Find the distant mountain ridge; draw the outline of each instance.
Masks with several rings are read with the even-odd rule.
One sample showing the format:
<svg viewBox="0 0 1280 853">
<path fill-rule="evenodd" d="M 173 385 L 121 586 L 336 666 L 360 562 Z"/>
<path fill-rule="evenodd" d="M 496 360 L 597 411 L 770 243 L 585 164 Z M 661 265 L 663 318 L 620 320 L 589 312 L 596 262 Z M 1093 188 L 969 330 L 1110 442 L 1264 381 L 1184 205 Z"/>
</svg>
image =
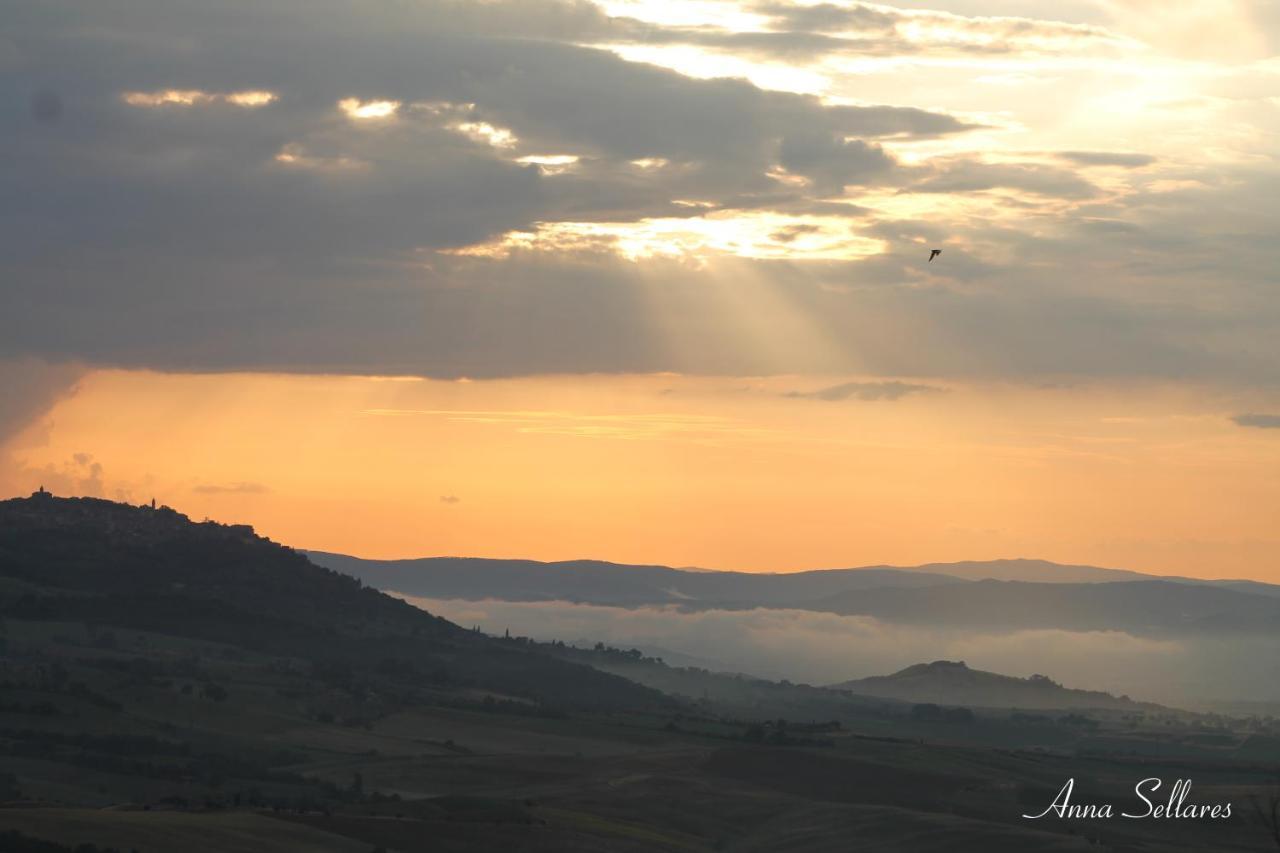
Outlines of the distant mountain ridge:
<svg viewBox="0 0 1280 853">
<path fill-rule="evenodd" d="M 1054 628 L 1077 631 L 1123 630 L 1132 634 L 1231 633 L 1272 633 L 1280 630 L 1280 599 L 1240 592 L 1232 589 L 1151 579 L 1135 582 L 1051 584 L 988 580 L 958 583 L 928 589 L 884 588 L 840 593 L 809 605 L 809 609 L 851 615 L 865 615 L 892 622 L 960 628 L 1012 630 Z"/>
<path fill-rule="evenodd" d="M 1032 710 L 1110 709 L 1117 710 L 1152 710 L 1161 707 L 1153 704 L 1136 702 L 1125 696 L 1118 697 L 1108 693 L 1068 688 L 1042 675 L 1019 678 L 970 668 L 962 661 L 939 661 L 911 666 L 887 676 L 876 676 L 839 683 L 831 687 L 859 695 L 918 703 L 991 708 L 1014 708 Z"/>
<path fill-rule="evenodd" d="M 795 606 L 844 591 L 889 586 L 927 586 L 957 582 L 954 577 L 922 571 L 881 568 L 806 571 L 790 574 L 762 574 L 722 571 L 696 571 L 653 565 L 631 565 L 592 560 L 550 562 L 450 557 L 379 561 L 307 550 L 306 555 L 316 563 L 349 574 L 379 588 L 416 596 L 473 599 L 496 598 L 514 601 L 560 600 L 625 607 L 660 604 L 739 606 Z"/>
</svg>

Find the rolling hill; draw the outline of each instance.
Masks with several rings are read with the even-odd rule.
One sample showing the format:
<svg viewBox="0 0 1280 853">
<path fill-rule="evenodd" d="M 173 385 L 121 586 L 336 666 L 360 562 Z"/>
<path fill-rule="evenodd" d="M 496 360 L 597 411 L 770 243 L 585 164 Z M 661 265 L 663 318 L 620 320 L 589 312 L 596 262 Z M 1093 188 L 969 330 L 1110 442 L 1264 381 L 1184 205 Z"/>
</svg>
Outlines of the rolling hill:
<svg viewBox="0 0 1280 853">
<path fill-rule="evenodd" d="M 1086 709 L 1140 710 L 1151 711 L 1159 709 L 1157 705 L 1135 702 L 1124 696 L 1117 697 L 1108 693 L 1067 688 L 1043 675 L 1020 678 L 968 668 L 964 662 L 936 661 L 911 666 L 887 676 L 876 676 L 848 681 L 831 686 L 855 694 L 911 702 L 991 708 L 1009 708 L 1047 710 Z"/>
</svg>

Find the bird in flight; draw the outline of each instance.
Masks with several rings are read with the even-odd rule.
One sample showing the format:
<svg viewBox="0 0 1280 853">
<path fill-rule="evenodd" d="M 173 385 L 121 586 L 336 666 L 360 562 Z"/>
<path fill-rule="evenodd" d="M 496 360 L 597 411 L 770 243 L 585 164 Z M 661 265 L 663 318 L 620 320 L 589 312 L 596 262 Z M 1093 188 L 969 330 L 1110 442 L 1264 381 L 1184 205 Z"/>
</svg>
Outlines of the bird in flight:
<svg viewBox="0 0 1280 853">
<path fill-rule="evenodd" d="M 933 259 L 938 256 L 942 253 L 942 249 L 932 249 L 928 258 L 928 262 L 932 262 Z"/>
</svg>

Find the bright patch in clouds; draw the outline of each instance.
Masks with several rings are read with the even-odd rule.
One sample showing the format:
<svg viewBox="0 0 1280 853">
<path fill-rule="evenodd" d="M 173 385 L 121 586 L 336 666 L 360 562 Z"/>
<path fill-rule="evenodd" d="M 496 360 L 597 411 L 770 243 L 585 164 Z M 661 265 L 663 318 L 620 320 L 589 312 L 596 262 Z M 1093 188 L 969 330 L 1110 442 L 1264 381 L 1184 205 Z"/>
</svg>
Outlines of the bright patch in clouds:
<svg viewBox="0 0 1280 853">
<path fill-rule="evenodd" d="M 671 26 L 706 26 L 719 27 L 732 31 L 751 31 L 761 29 L 767 21 L 767 17 L 751 11 L 743 4 L 726 0 L 604 0 L 599 4 L 610 16 L 635 18 L 643 21 Z"/>
<path fill-rule="evenodd" d="M 224 103 L 247 108 L 261 107 L 271 103 L 279 98 L 276 94 L 268 91 L 242 91 L 227 93 L 213 93 L 200 90 L 184 90 L 169 89 L 150 92 L 133 91 L 124 93 L 121 97 L 128 105 L 138 107 L 191 106 L 218 103 Z"/>
<path fill-rule="evenodd" d="M 545 174 L 559 174 L 567 171 L 579 162 L 580 158 L 575 155 L 528 155 L 517 158 L 517 162 L 528 165 L 535 165 Z"/>
<path fill-rule="evenodd" d="M 692 218 L 649 218 L 634 222 L 573 222 L 541 223 L 535 232 L 511 232 L 492 242 L 448 251 L 452 254 L 479 257 L 508 257 L 515 251 L 549 252 L 611 251 L 630 261 L 659 257 L 697 259 L 703 255 L 734 255 L 745 258 L 768 259 L 794 258 L 851 260 L 883 252 L 885 242 L 856 234 L 844 218 L 747 213 L 739 211 L 719 211 Z M 699 202 L 686 202 L 686 206 L 698 208 Z"/>
<path fill-rule="evenodd" d="M 278 98 L 274 93 L 263 91 L 232 92 L 224 97 L 226 101 L 237 106 L 250 107 L 265 106 Z"/>
<path fill-rule="evenodd" d="M 278 153 L 273 158 L 275 162 L 285 166 L 304 169 L 327 170 L 342 170 L 367 169 L 370 164 L 356 158 L 342 156 L 334 157 L 322 157 L 311 154 L 302 146 L 295 143 L 289 143 L 282 147 Z"/>
<path fill-rule="evenodd" d="M 615 44 L 598 45 L 612 51 L 625 60 L 656 65 L 677 71 L 682 74 L 699 79 L 738 78 L 747 80 L 760 88 L 804 94 L 822 94 L 830 89 L 830 78 L 818 68 L 801 67 L 775 62 L 764 62 L 723 52 L 683 45 Z"/>
<path fill-rule="evenodd" d="M 346 98 L 338 102 L 339 108 L 351 119 L 359 120 L 387 118 L 393 116 L 401 105 L 399 101 L 385 100 L 362 101 L 355 98 Z"/>
<path fill-rule="evenodd" d="M 481 121 L 467 121 L 451 124 L 449 128 L 479 142 L 498 148 L 509 148 L 514 146 L 518 141 L 515 135 L 508 129 L 497 127 L 489 123 Z"/>
</svg>

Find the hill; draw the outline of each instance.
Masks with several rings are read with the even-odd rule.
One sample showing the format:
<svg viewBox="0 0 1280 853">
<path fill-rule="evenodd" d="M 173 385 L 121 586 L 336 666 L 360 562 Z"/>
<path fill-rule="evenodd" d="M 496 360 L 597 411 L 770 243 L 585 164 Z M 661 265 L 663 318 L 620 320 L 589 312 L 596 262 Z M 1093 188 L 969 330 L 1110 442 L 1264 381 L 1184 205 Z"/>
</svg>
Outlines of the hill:
<svg viewBox="0 0 1280 853">
<path fill-rule="evenodd" d="M 10 620 L 57 622 L 89 621 L 102 628 L 127 629 L 237 646 L 260 653 L 295 658 L 320 671 L 403 690 L 431 690 L 444 686 L 484 688 L 548 706 L 591 707 L 662 705 L 665 699 L 656 691 L 533 651 L 495 642 L 361 584 L 358 580 L 312 564 L 305 556 L 257 535 L 247 526 L 194 521 L 169 508 L 140 507 L 89 498 L 58 498 L 39 492 L 29 498 L 0 501 L 0 580 L 0 613 Z"/>
<path fill-rule="evenodd" d="M 876 676 L 844 682 L 832 686 L 859 695 L 911 702 L 991 708 L 1009 708 L 1047 710 L 1088 709 L 1157 710 L 1160 706 L 1135 702 L 1126 697 L 1117 697 L 1108 693 L 1067 688 L 1043 675 L 1020 678 L 968 668 L 964 662 L 936 661 L 911 666 L 887 676 Z"/>
</svg>

